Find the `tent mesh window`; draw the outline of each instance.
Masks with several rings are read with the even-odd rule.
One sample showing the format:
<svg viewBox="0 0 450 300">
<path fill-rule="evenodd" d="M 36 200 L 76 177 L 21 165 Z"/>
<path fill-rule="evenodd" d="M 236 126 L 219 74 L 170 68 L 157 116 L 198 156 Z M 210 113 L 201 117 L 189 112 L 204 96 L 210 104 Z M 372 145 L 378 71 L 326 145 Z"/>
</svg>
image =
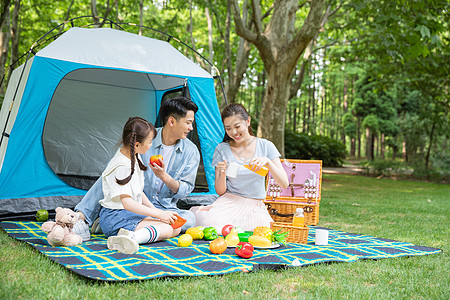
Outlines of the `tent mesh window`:
<svg viewBox="0 0 450 300">
<path fill-rule="evenodd" d="M 157 85 L 163 76 L 154 74 L 108 69 L 85 68 L 76 70 L 69 73 L 61 80 L 52 97 L 46 118 L 42 137 L 45 156 L 50 167 L 61 179 L 72 186 L 86 190 L 90 188 L 101 174 L 109 161 L 118 149 L 123 126 L 130 116 L 140 116 L 152 122 L 157 118 Z M 172 77 L 164 83 L 165 87 L 171 87 L 182 86 L 184 79 Z"/>
<path fill-rule="evenodd" d="M 139 116 L 153 123 L 160 125 L 157 114 L 159 109 L 158 98 L 162 91 L 170 90 L 164 94 L 161 101 L 179 95 L 184 95 L 189 98 L 189 91 L 184 85 L 186 79 L 182 78 L 145 73 L 108 69 L 87 68 L 74 70 L 62 79 L 54 93 L 47 113 L 42 140 L 45 155 L 50 168 L 64 181 L 70 185 L 87 191 L 101 175 L 109 160 L 113 157 L 119 146 L 123 125 L 130 116 Z M 207 192 L 208 188 L 203 163 L 201 158 L 194 192 Z M 194 142 L 200 151 L 200 144 L 195 123 L 194 129 L 188 138 Z"/>
</svg>

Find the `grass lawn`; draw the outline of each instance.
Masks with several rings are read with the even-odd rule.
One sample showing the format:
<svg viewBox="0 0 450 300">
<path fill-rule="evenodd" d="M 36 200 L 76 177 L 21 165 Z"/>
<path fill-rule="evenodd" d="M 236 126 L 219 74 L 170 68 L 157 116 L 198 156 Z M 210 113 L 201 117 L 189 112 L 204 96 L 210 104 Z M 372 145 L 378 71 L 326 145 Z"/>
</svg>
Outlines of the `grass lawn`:
<svg viewBox="0 0 450 300">
<path fill-rule="evenodd" d="M 322 199 L 319 225 L 339 230 L 390 239 L 443 249 L 442 253 L 435 255 L 392 259 L 359 261 L 352 263 L 332 263 L 275 271 L 262 271 L 214 276 L 157 279 L 131 283 L 106 283 L 87 280 L 54 263 L 26 244 L 8 237 L 4 231 L 0 229 L 0 299 L 150 299 L 154 298 L 175 299 L 249 298 L 266 299 L 306 298 L 331 299 L 337 298 L 360 299 L 450 299 L 449 253 L 450 203 L 450 185 L 411 181 L 398 181 L 349 175 L 324 175 L 323 179 Z"/>
</svg>

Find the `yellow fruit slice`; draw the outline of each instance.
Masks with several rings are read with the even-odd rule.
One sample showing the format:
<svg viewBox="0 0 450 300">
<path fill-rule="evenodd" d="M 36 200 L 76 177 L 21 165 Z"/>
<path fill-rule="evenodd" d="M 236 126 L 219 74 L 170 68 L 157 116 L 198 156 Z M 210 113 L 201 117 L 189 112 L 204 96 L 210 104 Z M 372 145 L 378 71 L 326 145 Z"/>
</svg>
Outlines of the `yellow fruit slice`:
<svg viewBox="0 0 450 300">
<path fill-rule="evenodd" d="M 254 246 L 255 247 L 270 247 L 272 244 L 272 242 L 268 239 L 266 237 L 255 235 L 253 235 L 248 238 L 248 242 Z"/>
</svg>

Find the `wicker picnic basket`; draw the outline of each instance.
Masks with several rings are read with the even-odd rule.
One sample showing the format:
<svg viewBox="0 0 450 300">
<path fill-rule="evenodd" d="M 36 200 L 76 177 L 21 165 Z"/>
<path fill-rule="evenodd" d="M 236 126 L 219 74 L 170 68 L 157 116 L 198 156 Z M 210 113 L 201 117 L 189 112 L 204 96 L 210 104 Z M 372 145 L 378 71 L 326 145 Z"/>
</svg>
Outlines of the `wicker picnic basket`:
<svg viewBox="0 0 450 300">
<path fill-rule="evenodd" d="M 265 203 L 270 215 L 275 222 L 286 222 L 291 223 L 295 212 L 297 208 L 303 208 L 304 212 L 305 224 L 308 225 L 317 225 L 319 220 L 319 203 L 313 203 L 309 204 L 304 202 L 296 201 L 291 202 L 279 201 L 270 201 L 264 200 Z"/>
<path fill-rule="evenodd" d="M 283 159 L 282 164 L 289 178 L 289 186 L 285 189 L 281 189 L 274 181 L 270 171 L 267 177 L 267 189 L 266 198 L 264 202 L 271 216 L 275 222 L 288 223 L 292 222 L 293 215 L 297 208 L 303 208 L 305 219 L 305 225 L 317 225 L 319 220 L 319 210 L 321 197 L 322 165 L 322 161 L 318 160 L 305 160 Z"/>
<path fill-rule="evenodd" d="M 279 230 L 283 233 L 284 232 L 289 232 L 288 236 L 286 238 L 286 242 L 293 243 L 307 244 L 307 238 L 308 240 L 309 227 L 307 226 L 300 227 L 292 226 L 291 223 L 282 223 L 274 222 L 272 223 L 271 224 L 271 228 L 274 232 Z"/>
</svg>

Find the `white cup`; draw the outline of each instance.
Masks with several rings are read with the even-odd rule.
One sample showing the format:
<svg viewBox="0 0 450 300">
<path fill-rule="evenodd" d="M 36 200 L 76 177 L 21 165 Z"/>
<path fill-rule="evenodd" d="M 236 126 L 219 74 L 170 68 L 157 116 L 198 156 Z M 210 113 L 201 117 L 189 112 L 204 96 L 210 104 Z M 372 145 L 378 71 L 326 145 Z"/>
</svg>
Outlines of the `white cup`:
<svg viewBox="0 0 450 300">
<path fill-rule="evenodd" d="M 232 178 L 236 178 L 236 177 L 238 173 L 239 168 L 239 164 L 232 162 L 228 164 L 226 172 L 226 176 Z"/>
<path fill-rule="evenodd" d="M 328 245 L 328 241 L 329 231 L 324 229 L 316 229 L 315 238 L 315 245 Z"/>
</svg>

